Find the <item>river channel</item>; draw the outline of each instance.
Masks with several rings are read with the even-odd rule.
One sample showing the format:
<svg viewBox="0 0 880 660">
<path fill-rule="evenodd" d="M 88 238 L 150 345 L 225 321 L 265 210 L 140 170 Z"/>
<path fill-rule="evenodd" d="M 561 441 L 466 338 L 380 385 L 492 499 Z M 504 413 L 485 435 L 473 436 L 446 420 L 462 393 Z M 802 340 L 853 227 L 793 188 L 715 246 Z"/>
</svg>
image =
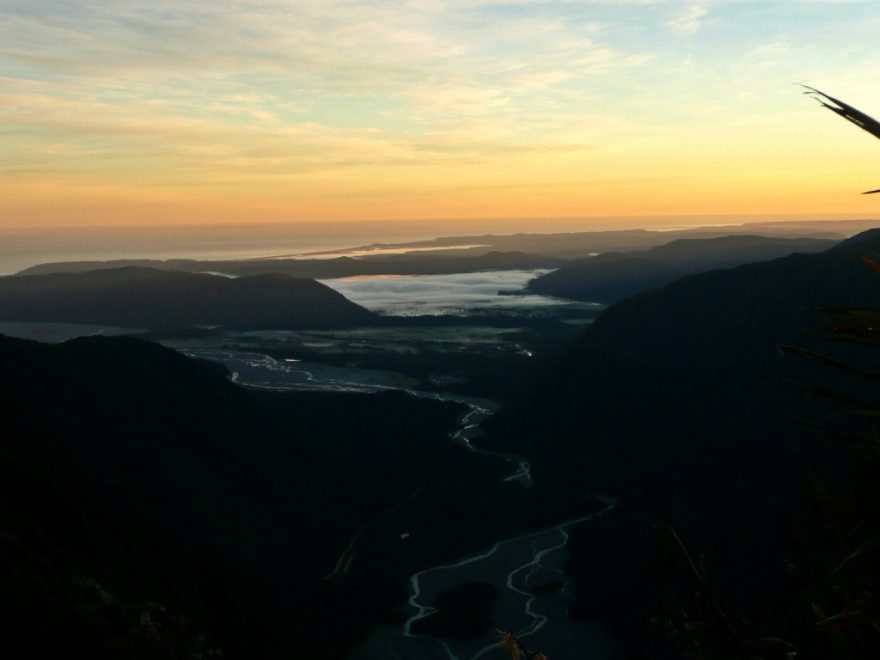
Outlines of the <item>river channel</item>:
<svg viewBox="0 0 880 660">
<path fill-rule="evenodd" d="M 397 658 L 404 660 L 491 660 L 511 657 L 498 646 L 496 632 L 471 640 L 448 640 L 417 634 L 412 628 L 437 610 L 432 606 L 438 596 L 456 587 L 476 582 L 494 585 L 497 593 L 491 611 L 493 621 L 503 621 L 506 629 L 516 634 L 525 648 L 542 652 L 554 660 L 602 660 L 609 656 L 605 637 L 599 628 L 570 620 L 567 613 L 573 597 L 571 582 L 563 571 L 567 556 L 566 547 L 570 529 L 613 510 L 615 499 L 597 495 L 597 510 L 549 527 L 504 539 L 480 552 L 451 563 L 422 570 L 409 578 L 408 618 L 403 625 L 380 627 L 351 655 L 358 660 Z M 414 396 L 461 403 L 468 408 L 451 438 L 476 453 L 493 456 L 510 464 L 510 473 L 503 478 L 527 489 L 533 485 L 530 461 L 522 456 L 479 449 L 480 424 L 498 409 L 498 402 L 449 393 L 427 392 L 413 389 L 396 375 L 375 370 L 342 368 L 296 361 L 282 361 L 260 353 L 215 349 L 186 349 L 182 352 L 192 357 L 220 362 L 229 368 L 235 381 L 246 387 L 284 391 L 375 392 L 400 389 Z M 343 577 L 362 530 L 358 530 L 341 553 L 329 578 Z"/>
</svg>

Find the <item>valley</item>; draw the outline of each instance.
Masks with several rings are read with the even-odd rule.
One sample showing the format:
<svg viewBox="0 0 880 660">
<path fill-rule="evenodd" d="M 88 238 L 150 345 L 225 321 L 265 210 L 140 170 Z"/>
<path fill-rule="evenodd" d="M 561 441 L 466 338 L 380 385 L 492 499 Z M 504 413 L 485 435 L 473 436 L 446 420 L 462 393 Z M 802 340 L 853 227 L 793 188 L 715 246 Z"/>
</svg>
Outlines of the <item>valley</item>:
<svg viewBox="0 0 880 660">
<path fill-rule="evenodd" d="M 297 279 L 198 275 L 130 267 L 65 276 L 54 274 L 4 278 L 7 295 L 24 306 L 6 305 L 0 333 L 54 343 L 58 356 L 86 351 L 103 366 L 82 365 L 42 382 L 40 371 L 24 364 L 9 397 L 25 383 L 58 410 L 67 410 L 49 383 L 77 374 L 86 392 L 120 380 L 116 368 L 148 373 L 140 353 L 152 345 L 161 361 L 183 359 L 172 377 L 187 382 L 180 369 L 189 362 L 210 369 L 203 376 L 243 421 L 211 420 L 216 393 L 191 401 L 194 384 L 183 384 L 174 398 L 188 413 L 164 426 L 199 452 L 207 439 L 223 436 L 228 457 L 196 457 L 190 468 L 220 494 L 269 478 L 240 504 L 235 525 L 208 505 L 205 521 L 221 550 L 222 573 L 237 582 L 226 594 L 257 603 L 267 625 L 278 626 L 282 612 L 298 617 L 293 630 L 314 657 L 462 659 L 503 658 L 495 629 L 511 630 L 525 647 L 562 660 L 579 658 L 585 649 L 596 659 L 643 653 L 653 638 L 644 619 L 653 613 L 646 569 L 657 520 L 669 516 L 686 537 L 699 544 L 717 544 L 733 529 L 750 538 L 797 507 L 781 496 L 808 462 L 819 457 L 832 472 L 841 466 L 818 442 L 800 441 L 807 451 L 795 459 L 789 445 L 766 450 L 761 468 L 749 464 L 754 444 L 737 442 L 746 429 L 760 425 L 783 437 L 791 435 L 790 423 L 770 410 L 797 406 L 786 392 L 761 384 L 757 374 L 785 372 L 772 351 L 773 341 L 793 340 L 814 320 L 796 311 L 827 298 L 873 304 L 875 290 L 858 270 L 858 253 L 875 248 L 872 232 L 830 248 L 812 239 L 679 240 L 654 253 L 684 251 L 694 274 L 651 290 L 667 268 L 627 269 L 640 253 L 628 253 L 609 271 L 600 257 L 587 258 L 610 283 L 623 274 L 646 293 L 612 304 L 528 292 L 552 271 L 528 269 L 417 275 L 388 274 L 326 279 L 305 290 Z M 745 490 L 711 491 L 734 464 L 764 496 L 778 498 L 778 512 L 765 516 L 750 503 L 722 529 L 711 523 L 717 510 L 751 501 Z M 232 625 L 227 614 L 189 602 L 185 607 L 234 656 L 251 621 Z M 192 299 L 211 294 L 182 317 L 135 325 L 157 315 L 121 305 L 134 288 L 155 311 L 169 292 Z M 24 434 L 86 441 L 73 463 L 93 461 L 87 440 L 99 427 L 42 428 L 23 418 Z M 132 596 L 147 591 L 124 586 L 124 571 L 92 568 L 99 580 Z M 159 464 L 180 462 L 173 444 L 150 450 L 166 457 L 143 478 L 178 479 Z M 222 287 L 263 284 L 273 293 L 229 299 Z M 305 615 L 288 596 L 308 594 L 326 604 Z M 294 642 L 287 631 L 276 642 L 259 653 L 272 658 Z M 736 311 L 742 304 L 764 310 L 743 327 Z M 192 562 L 199 556 L 198 542 L 172 530 L 169 543 L 193 543 Z M 307 321 L 295 299 L 301 289 L 313 297 Z M 119 410 L 109 416 L 111 433 L 131 424 Z M 240 442 L 254 443 L 253 456 L 237 466 Z M 293 460 L 299 483 L 289 484 L 279 469 Z M 719 573 L 749 590 L 734 564 Z M 156 584 L 159 601 L 174 598 L 164 577 Z M 720 267 L 757 254 L 767 260 L 733 268 Z M 694 298 L 714 313 L 705 319 L 691 313 Z M 791 245 L 817 252 L 772 258 Z M 299 544 L 306 537 L 310 546 L 285 557 L 284 543 Z M 23 287 L 50 293 L 33 300 L 17 292 Z M 331 644 L 326 643 L 327 625 L 345 632 Z M 61 305 L 68 295 L 84 296 L 80 306 Z M 272 520 L 282 521 L 287 530 L 274 539 Z M 189 499 L 190 478 L 173 487 Z M 22 528 L 17 533 L 37 548 L 41 542 Z M 248 566 L 258 555 L 265 567 L 253 574 Z M 683 416 L 678 400 L 692 401 L 693 411 Z M 627 625 L 640 625 L 639 636 L 622 634 Z M 334 318 L 321 311 L 324 299 L 332 303 Z M 712 427 L 711 450 L 699 440 Z M 139 514 L 150 517 L 154 505 L 144 503 Z M 158 400 L 165 375 L 155 379 Z M 373 488 L 373 497 L 351 498 Z M 105 323 L 117 319 L 133 327 Z"/>
</svg>

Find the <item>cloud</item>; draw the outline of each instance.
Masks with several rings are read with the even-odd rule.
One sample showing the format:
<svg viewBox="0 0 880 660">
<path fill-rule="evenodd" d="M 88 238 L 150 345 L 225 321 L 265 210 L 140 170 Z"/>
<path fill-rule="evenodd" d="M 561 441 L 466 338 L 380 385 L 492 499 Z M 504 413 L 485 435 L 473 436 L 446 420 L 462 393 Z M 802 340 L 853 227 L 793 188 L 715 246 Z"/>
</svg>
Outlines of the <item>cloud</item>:
<svg viewBox="0 0 880 660">
<path fill-rule="evenodd" d="M 708 6 L 703 2 L 695 2 L 688 5 L 681 14 L 665 24 L 669 29 L 675 32 L 686 35 L 694 35 L 701 29 L 704 19 L 709 12 Z"/>
<path fill-rule="evenodd" d="M 68 167 L 81 176 L 131 177 L 143 181 L 170 180 L 180 175 L 194 182 L 276 176 L 385 164 L 420 166 L 457 160 L 475 162 L 503 154 L 546 153 L 564 148 L 543 128 L 547 115 L 534 106 L 536 93 L 550 94 L 555 88 L 639 66 L 643 58 L 592 38 L 596 27 L 583 17 L 563 17 L 548 3 L 521 2 L 522 11 L 510 11 L 514 3 L 400 0 L 372 3 L 349 0 L 227 0 L 214 3 L 123 0 L 46 1 L 38 5 L 12 0 L 0 10 L 0 74 L 4 83 L 0 97 L 0 116 L 12 141 L 0 152 L 0 169 L 20 176 L 56 173 Z M 450 127 L 490 118 L 483 133 L 456 132 L 456 144 L 441 143 L 451 137 Z M 568 143 L 566 151 L 592 147 Z"/>
<path fill-rule="evenodd" d="M 666 169 L 706 151 L 708 135 L 722 152 L 736 147 L 733 126 L 793 124 L 801 108 L 789 82 L 831 80 L 836 91 L 880 89 L 872 58 L 880 13 L 875 4 L 819 2 L 705 0 L 193 0 L 7 0 L 0 2 L 0 162 L 6 199 L 25 178 L 30 186 L 58 180 L 85 189 L 94 184 L 193 191 L 191 208 L 250 185 L 251 197 L 241 193 L 241 207 L 271 199 L 276 216 L 302 216 L 338 203 L 340 216 L 384 214 L 395 199 L 414 199 L 406 213 L 442 206 L 462 215 L 473 200 L 449 192 L 506 185 L 507 194 L 486 194 L 478 200 L 488 214 L 529 200 L 536 213 L 553 204 L 559 213 L 594 213 L 596 193 L 544 200 L 537 191 L 601 180 L 611 187 L 628 176 L 640 181 L 651 177 L 648 167 Z M 702 175 L 712 170 L 711 163 L 692 166 Z M 386 205 L 368 208 L 371 196 Z"/>
</svg>

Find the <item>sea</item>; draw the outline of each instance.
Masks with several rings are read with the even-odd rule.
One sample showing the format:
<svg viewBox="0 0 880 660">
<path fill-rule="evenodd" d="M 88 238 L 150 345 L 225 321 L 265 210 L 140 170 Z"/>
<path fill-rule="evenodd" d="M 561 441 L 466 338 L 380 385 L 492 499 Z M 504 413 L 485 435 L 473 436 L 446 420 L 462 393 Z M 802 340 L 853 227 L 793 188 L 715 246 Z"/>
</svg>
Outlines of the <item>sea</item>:
<svg viewBox="0 0 880 660">
<path fill-rule="evenodd" d="M 169 259 L 230 260 L 285 257 L 379 243 L 397 243 L 431 239 L 444 234 L 440 225 L 398 221 L 382 222 L 313 222 L 273 224 L 151 226 L 147 227 L 96 227 L 0 228 L 0 274 L 11 274 L 37 264 L 70 261 L 133 259 Z"/>
</svg>

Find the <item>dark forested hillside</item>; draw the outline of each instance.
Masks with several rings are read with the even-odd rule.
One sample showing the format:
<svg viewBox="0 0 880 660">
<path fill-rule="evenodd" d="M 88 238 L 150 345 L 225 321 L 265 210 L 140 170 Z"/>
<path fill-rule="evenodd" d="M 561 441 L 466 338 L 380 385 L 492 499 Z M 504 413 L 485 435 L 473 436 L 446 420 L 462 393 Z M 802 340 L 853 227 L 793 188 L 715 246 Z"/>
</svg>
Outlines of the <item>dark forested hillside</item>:
<svg viewBox="0 0 880 660">
<path fill-rule="evenodd" d="M 218 325 L 230 327 L 288 329 L 342 327 L 371 322 L 375 316 L 330 288 L 315 281 L 277 273 L 234 279 L 206 274 L 167 272 L 147 268 L 128 267 L 95 271 L 0 278 L 0 320 L 57 322 L 112 325 L 147 329 L 159 326 Z"/>
<path fill-rule="evenodd" d="M 493 491 L 498 467 L 467 452 L 447 438 L 462 411 L 459 406 L 394 394 L 367 395 L 249 392 L 229 382 L 222 367 L 193 360 L 158 345 L 129 338 L 88 338 L 52 345 L 0 337 L 0 416 L 0 582 L 6 603 L 0 627 L 0 645 L 15 658 L 205 658 L 216 648 L 227 658 L 338 658 L 374 624 L 398 615 L 394 608 L 405 600 L 406 577 L 427 562 L 456 556 L 492 539 L 491 524 L 479 531 L 458 513 L 467 507 L 483 520 L 475 500 L 495 508 L 504 495 Z M 357 556 L 344 579 L 326 579 L 358 530 Z M 399 539 L 403 523 L 412 537 L 410 546 Z"/>
<path fill-rule="evenodd" d="M 574 530 L 572 572 L 578 576 L 580 600 L 575 610 L 588 619 L 602 619 L 626 633 L 632 655 L 643 653 L 649 618 L 657 616 L 656 576 L 647 567 L 655 560 L 656 526 L 664 521 L 678 524 L 700 552 L 708 552 L 719 565 L 713 568 L 731 596 L 759 602 L 766 613 L 780 604 L 774 599 L 779 575 L 762 572 L 783 561 L 780 546 L 802 513 L 802 481 L 808 472 L 845 484 L 847 453 L 806 428 L 796 418 L 843 424 L 839 408 L 822 398 L 794 392 L 783 381 L 806 382 L 817 388 L 847 391 L 852 377 L 807 361 L 782 358 L 777 345 L 787 343 L 857 360 L 877 361 L 869 349 L 829 342 L 819 328 L 828 324 L 828 313 L 814 311 L 825 304 L 880 308 L 880 285 L 859 257 L 880 252 L 880 232 L 872 230 L 819 254 L 801 255 L 691 276 L 611 306 L 525 398 L 493 419 L 497 445 L 532 453 L 537 478 L 551 478 L 563 490 L 592 489 L 621 497 L 617 518 Z M 764 562 L 761 570 L 747 564 L 758 556 Z"/>
<path fill-rule="evenodd" d="M 689 276 L 660 289 L 638 295 L 610 306 L 546 373 L 544 383 L 527 399 L 533 406 L 518 410 L 514 407 L 498 416 L 496 424 L 508 418 L 533 429 L 551 428 L 540 437 L 556 437 L 556 430 L 590 428 L 604 420 L 653 429 L 652 436 L 666 431 L 651 415 L 626 415 L 625 410 L 646 409 L 680 420 L 676 426 L 703 431 L 697 423 L 705 417 L 705 404 L 711 400 L 734 419 L 750 413 L 731 404 L 738 401 L 753 402 L 774 389 L 767 379 L 771 368 L 788 368 L 779 362 L 778 343 L 813 345 L 822 338 L 813 331 L 824 319 L 814 308 L 831 305 L 880 306 L 880 288 L 860 257 L 880 251 L 880 230 L 872 230 L 817 255 L 797 254 L 766 262 Z M 646 436 L 632 435 L 633 442 L 665 452 L 670 449 Z M 596 442 L 580 433 L 566 441 L 579 448 Z M 648 465 L 643 469 L 654 473 L 654 466 Z M 752 387 L 742 388 L 744 378 Z"/>
<path fill-rule="evenodd" d="M 528 289 L 537 293 L 574 299 L 612 303 L 642 292 L 665 285 L 685 275 L 773 259 L 795 253 L 814 253 L 830 248 L 836 241 L 811 238 L 789 238 L 746 235 L 737 235 L 717 238 L 695 238 L 679 239 L 664 245 L 641 251 L 605 253 L 592 258 L 572 260 L 557 270 L 535 278 L 528 285 Z"/>
</svg>

